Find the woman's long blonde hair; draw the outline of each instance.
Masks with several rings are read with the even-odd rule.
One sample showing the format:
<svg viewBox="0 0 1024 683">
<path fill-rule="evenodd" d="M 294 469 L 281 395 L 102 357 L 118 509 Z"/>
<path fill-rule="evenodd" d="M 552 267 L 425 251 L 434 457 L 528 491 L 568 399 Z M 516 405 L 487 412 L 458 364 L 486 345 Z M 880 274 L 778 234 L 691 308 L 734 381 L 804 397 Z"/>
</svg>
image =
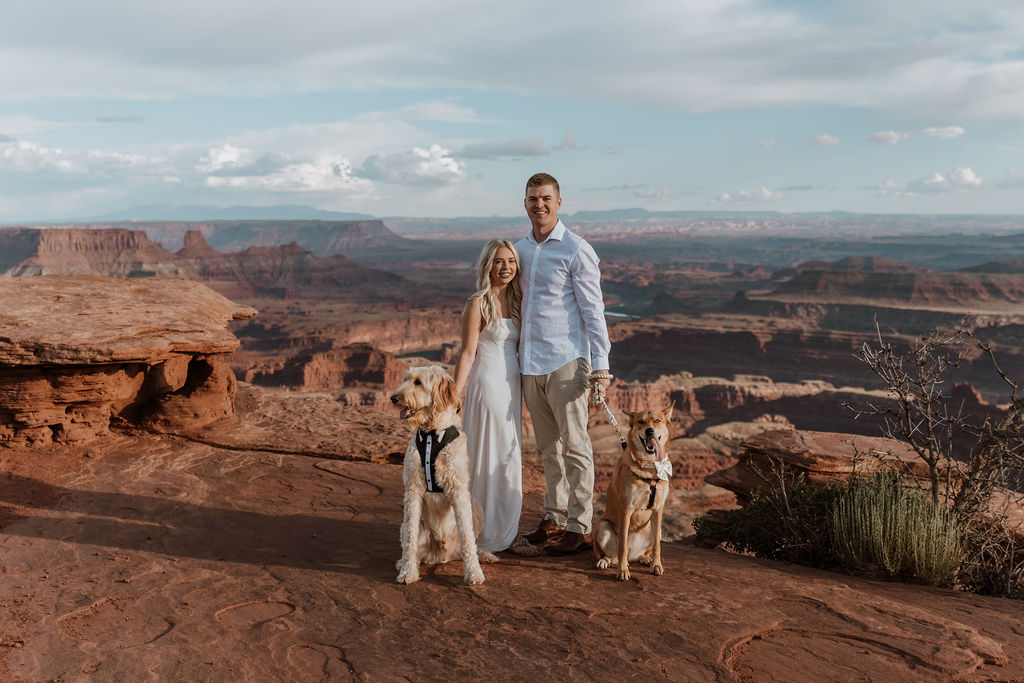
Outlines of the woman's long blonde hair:
<svg viewBox="0 0 1024 683">
<path fill-rule="evenodd" d="M 497 250 L 502 247 L 509 249 L 515 258 L 516 266 L 516 273 L 512 281 L 505 288 L 510 316 L 517 326 L 521 326 L 521 308 L 522 292 L 520 284 L 520 261 L 518 253 L 511 241 L 501 239 L 492 239 L 486 243 L 481 252 L 478 263 L 477 290 L 470 299 L 480 298 L 481 312 L 485 328 L 496 326 L 501 316 L 496 294 L 491 286 L 490 273 Z"/>
</svg>

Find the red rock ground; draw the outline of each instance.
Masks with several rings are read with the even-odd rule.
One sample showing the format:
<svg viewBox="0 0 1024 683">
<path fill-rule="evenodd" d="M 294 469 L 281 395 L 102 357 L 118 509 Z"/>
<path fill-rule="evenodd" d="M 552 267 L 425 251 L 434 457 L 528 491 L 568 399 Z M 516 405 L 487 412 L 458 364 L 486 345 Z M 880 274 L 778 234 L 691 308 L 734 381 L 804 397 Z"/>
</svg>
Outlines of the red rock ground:
<svg viewBox="0 0 1024 683">
<path fill-rule="evenodd" d="M 417 585 L 394 584 L 401 506 L 400 468 L 389 456 L 407 436 L 387 415 L 341 406 L 326 395 L 299 395 L 247 388 L 239 394 L 240 421 L 189 438 L 124 433 L 77 448 L 0 452 L 0 679 L 13 681 L 74 680 L 469 680 L 624 680 L 818 681 L 825 680 L 1024 680 L 1024 603 L 906 585 L 875 582 L 675 543 L 664 548 L 666 575 L 655 578 L 639 567 L 627 584 L 593 568 L 592 556 L 522 558 L 503 554 L 499 563 L 485 566 L 486 584 L 464 587 L 459 562 L 429 569 Z M 536 525 L 541 502 L 536 473 L 529 473 L 523 528 Z"/>
</svg>

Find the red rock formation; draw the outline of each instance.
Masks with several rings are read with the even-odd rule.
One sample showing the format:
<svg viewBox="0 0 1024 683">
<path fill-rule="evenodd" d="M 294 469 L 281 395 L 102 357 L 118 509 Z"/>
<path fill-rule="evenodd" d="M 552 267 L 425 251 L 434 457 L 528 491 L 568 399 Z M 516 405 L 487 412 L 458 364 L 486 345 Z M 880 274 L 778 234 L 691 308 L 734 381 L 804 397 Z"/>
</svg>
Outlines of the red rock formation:
<svg viewBox="0 0 1024 683">
<path fill-rule="evenodd" d="M 0 267 L 5 275 L 100 274 L 118 277 L 132 277 L 162 275 L 179 275 L 179 269 L 174 263 L 173 255 L 160 245 L 153 242 L 141 231 L 118 230 L 44 229 L 0 230 Z"/>
<path fill-rule="evenodd" d="M 742 443 L 743 450 L 734 466 L 704 477 L 706 482 L 733 492 L 741 505 L 749 502 L 753 492 L 778 484 L 775 477 L 781 463 L 787 481 L 802 473 L 810 483 L 819 484 L 844 481 L 853 474 L 864 474 L 884 470 L 898 472 L 908 477 L 916 477 L 923 485 L 927 485 L 929 466 L 904 442 L 891 439 L 848 434 L 804 431 L 789 429 L 769 429 L 749 437 Z M 996 495 L 991 509 L 1005 513 L 1007 526 L 1019 545 L 1024 543 L 1024 505 L 1016 495 L 1010 496 L 1004 493 Z"/>
<path fill-rule="evenodd" d="M 0 444 L 64 442 L 86 440 L 106 432 L 113 417 L 160 428 L 200 426 L 233 414 L 234 378 L 218 358 L 233 351 L 239 342 L 225 329 L 229 320 L 254 316 L 255 310 L 233 303 L 197 282 L 156 278 L 129 280 L 89 276 L 45 276 L 20 278 L 0 278 L 0 298 L 7 303 L 9 313 L 0 314 L 0 325 L 9 332 L 0 341 Z"/>
<path fill-rule="evenodd" d="M 198 231 L 221 252 L 237 252 L 251 246 L 273 247 L 295 242 L 318 255 L 324 256 L 401 248 L 410 242 L 390 230 L 379 220 L 334 221 L 330 220 L 216 220 L 212 221 L 144 221 L 85 223 L 73 225 L 78 229 L 94 231 L 142 231 L 151 239 L 173 250 L 181 249 L 188 231 Z M 69 226 L 52 226 L 61 229 Z"/>
<path fill-rule="evenodd" d="M 391 354 L 364 343 L 359 343 L 299 354 L 286 361 L 280 369 L 269 372 L 250 371 L 246 376 L 246 381 L 269 386 L 288 386 L 310 391 L 330 391 L 354 389 L 372 389 L 390 391 L 399 384 L 406 367 Z"/>
<path fill-rule="evenodd" d="M 789 429 L 768 429 L 750 437 L 743 442 L 743 451 L 734 467 L 706 476 L 706 482 L 733 492 L 741 503 L 749 502 L 753 492 L 768 487 L 778 462 L 784 464 L 790 476 L 804 474 L 809 482 L 822 484 L 844 479 L 854 472 L 865 473 L 898 467 L 900 459 L 919 476 L 927 476 L 928 468 L 905 443 L 891 439 L 839 433 L 800 431 Z"/>
</svg>

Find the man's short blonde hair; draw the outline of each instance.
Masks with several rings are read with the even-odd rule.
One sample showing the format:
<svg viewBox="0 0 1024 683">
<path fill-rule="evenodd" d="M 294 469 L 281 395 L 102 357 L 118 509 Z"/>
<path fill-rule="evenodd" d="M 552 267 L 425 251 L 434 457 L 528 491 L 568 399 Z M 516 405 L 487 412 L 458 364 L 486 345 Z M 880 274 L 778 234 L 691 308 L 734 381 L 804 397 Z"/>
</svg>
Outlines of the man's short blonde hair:
<svg viewBox="0 0 1024 683">
<path fill-rule="evenodd" d="M 539 187 L 547 185 L 552 185 L 556 192 L 556 196 L 560 196 L 560 189 L 558 181 L 552 176 L 546 173 L 536 173 L 527 180 L 526 187 L 526 192 L 528 193 L 530 187 Z"/>
</svg>

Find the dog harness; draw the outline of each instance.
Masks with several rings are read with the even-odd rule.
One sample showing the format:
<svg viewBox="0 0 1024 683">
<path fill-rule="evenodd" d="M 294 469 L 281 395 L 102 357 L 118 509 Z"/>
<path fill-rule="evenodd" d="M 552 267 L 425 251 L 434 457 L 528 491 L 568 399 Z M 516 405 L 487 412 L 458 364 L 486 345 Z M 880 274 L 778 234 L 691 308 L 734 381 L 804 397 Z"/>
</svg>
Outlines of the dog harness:
<svg viewBox="0 0 1024 683">
<path fill-rule="evenodd" d="M 436 431 L 427 431 L 417 430 L 415 437 L 416 446 L 419 453 L 425 476 L 427 492 L 438 493 L 443 493 L 444 489 L 437 483 L 436 472 L 436 455 L 447 445 L 457 438 L 460 433 L 456 425 L 446 428 L 439 439 Z"/>
<path fill-rule="evenodd" d="M 650 509 L 654 506 L 657 490 L 657 484 L 659 480 L 668 482 L 672 473 L 672 465 L 670 459 L 662 462 L 656 461 L 650 461 L 655 467 L 656 473 L 656 477 L 641 477 L 634 471 L 633 476 L 648 482 L 650 491 L 649 500 L 646 509 Z M 647 469 L 645 463 L 641 462 L 637 462 L 635 457 L 632 457 L 634 463 L 642 470 Z"/>
</svg>

